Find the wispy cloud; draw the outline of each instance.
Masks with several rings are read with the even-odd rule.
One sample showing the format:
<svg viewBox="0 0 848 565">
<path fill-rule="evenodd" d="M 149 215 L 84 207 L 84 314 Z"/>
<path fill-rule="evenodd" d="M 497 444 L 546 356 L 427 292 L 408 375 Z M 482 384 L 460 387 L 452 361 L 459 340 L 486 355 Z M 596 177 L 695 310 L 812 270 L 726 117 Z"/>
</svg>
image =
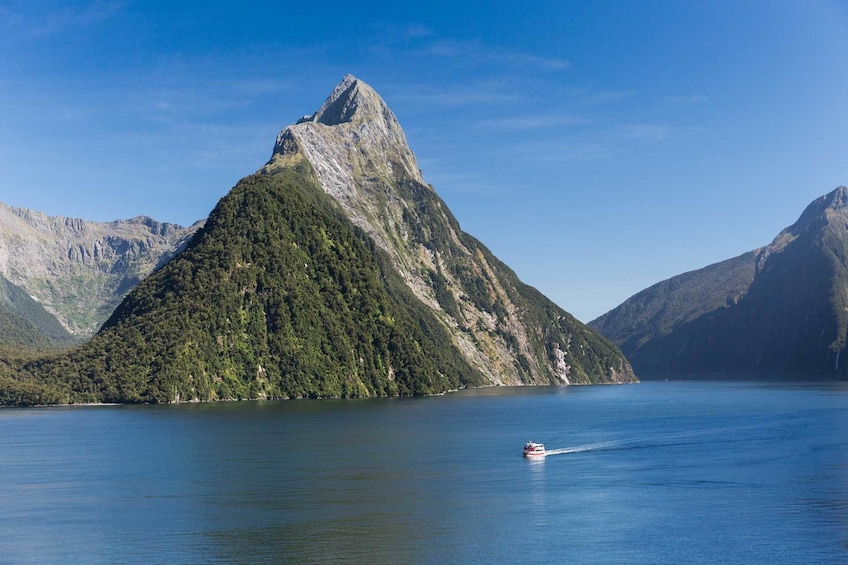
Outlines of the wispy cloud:
<svg viewBox="0 0 848 565">
<path fill-rule="evenodd" d="M 0 16 L 6 22 L 17 28 L 26 35 L 37 37 L 47 36 L 88 27 L 108 20 L 120 12 L 123 7 L 122 1 L 97 1 L 82 6 L 61 8 L 53 10 L 39 11 L 29 14 L 13 10 L 5 6 L 0 6 Z"/>
<path fill-rule="evenodd" d="M 662 99 L 663 101 L 674 104 L 699 104 L 708 102 L 710 100 L 708 96 L 702 95 L 685 95 L 681 96 L 667 96 Z"/>
<path fill-rule="evenodd" d="M 596 104 L 598 105 L 614 103 L 633 98 L 639 93 L 634 90 L 604 90 L 598 91 L 590 90 L 580 97 L 581 102 L 588 104 Z"/>
<path fill-rule="evenodd" d="M 570 62 L 566 59 L 509 51 L 499 48 L 486 46 L 476 41 L 436 40 L 420 51 L 427 55 L 489 63 L 535 67 L 550 70 L 562 70 L 570 67 Z"/>
<path fill-rule="evenodd" d="M 471 53 L 480 51 L 480 47 L 478 42 L 474 41 L 437 40 L 431 43 L 419 51 L 419 53 L 444 57 L 454 58 L 462 56 L 466 56 Z"/>
<path fill-rule="evenodd" d="M 428 36 L 432 34 L 431 30 L 425 26 L 421 24 L 412 24 L 404 26 L 402 29 L 401 27 L 401 32 L 404 37 L 411 38 L 420 37 L 424 37 Z"/>
<path fill-rule="evenodd" d="M 676 138 L 694 135 L 702 131 L 702 128 L 690 126 L 676 126 L 661 124 L 629 124 L 616 127 L 613 132 L 614 137 L 625 139 L 643 141 L 665 141 L 672 138 Z"/>
<path fill-rule="evenodd" d="M 241 95 L 260 95 L 275 94 L 291 90 L 292 84 L 280 80 L 270 79 L 247 79 L 237 80 L 229 80 L 224 84 L 219 86 L 223 86 L 227 85 L 230 92 Z"/>
<path fill-rule="evenodd" d="M 611 159 L 616 150 L 609 144 L 600 142 L 575 140 L 570 142 L 560 141 L 552 141 L 537 145 L 528 144 L 521 150 L 525 159 L 550 163 L 595 161 Z"/>
<path fill-rule="evenodd" d="M 244 106 L 249 103 L 234 96 L 222 96 L 219 91 L 214 97 L 204 96 L 196 87 L 188 85 L 175 85 L 174 86 L 140 89 L 129 93 L 127 109 L 140 117 L 153 122 L 169 122 L 176 117 L 182 119 L 187 116 L 209 115 L 225 110 Z"/>
<path fill-rule="evenodd" d="M 583 105 L 602 105 L 611 104 L 631 99 L 636 97 L 640 94 L 637 90 L 629 89 L 599 89 L 592 85 L 586 86 L 576 86 L 565 88 L 559 90 L 563 99 L 567 99 Z"/>
<path fill-rule="evenodd" d="M 431 29 L 424 25 L 419 23 L 378 23 L 373 24 L 373 31 L 375 36 L 371 44 L 365 50 L 375 53 L 390 53 L 398 49 L 403 49 L 407 48 L 411 45 L 418 45 L 420 48 L 421 43 L 427 40 L 433 33 Z"/>
<path fill-rule="evenodd" d="M 140 77 L 140 84 L 123 92 L 127 97 L 127 105 L 129 110 L 144 118 L 154 121 L 167 121 L 174 117 L 195 116 L 213 117 L 229 110 L 249 107 L 258 99 L 290 90 L 293 86 L 289 83 L 279 80 L 248 77 L 240 78 L 229 76 L 226 80 L 220 79 L 211 80 L 188 76 L 178 79 L 165 80 L 162 75 L 167 72 L 159 69 L 147 77 Z"/>
<path fill-rule="evenodd" d="M 528 116 L 517 116 L 489 119 L 478 121 L 474 126 L 480 129 L 508 131 L 535 130 L 549 128 L 566 128 L 591 125 L 592 120 L 584 116 L 570 115 L 532 115 Z"/>
<path fill-rule="evenodd" d="M 569 61 L 565 59 L 543 57 L 531 55 L 505 53 L 499 57 L 507 62 L 514 63 L 526 66 L 536 66 L 552 70 L 557 70 L 568 69 L 571 65 Z"/>
<path fill-rule="evenodd" d="M 575 130 L 560 130 L 552 129 L 537 133 L 529 140 L 513 146 L 511 150 L 521 155 L 522 159 L 543 163 L 581 162 L 613 159 L 625 152 L 630 152 L 634 147 L 652 143 L 659 143 L 695 135 L 702 131 L 701 127 L 643 123 L 641 124 L 599 124 L 586 120 L 587 127 Z M 532 126 L 532 120 L 527 125 Z"/>
<path fill-rule="evenodd" d="M 493 195 L 503 192 L 480 175 L 454 171 L 450 169 L 444 169 L 444 164 L 439 164 L 432 159 L 421 164 L 425 173 L 427 182 L 431 183 L 442 193 Z M 436 171 L 431 174 L 427 174 L 428 171 Z"/>
<path fill-rule="evenodd" d="M 404 90 L 392 95 L 392 100 L 425 104 L 429 106 L 436 106 L 449 107 L 469 105 L 511 103 L 520 99 L 516 94 L 508 93 L 496 88 L 470 86 L 461 88 L 447 89 L 428 89 Z"/>
</svg>

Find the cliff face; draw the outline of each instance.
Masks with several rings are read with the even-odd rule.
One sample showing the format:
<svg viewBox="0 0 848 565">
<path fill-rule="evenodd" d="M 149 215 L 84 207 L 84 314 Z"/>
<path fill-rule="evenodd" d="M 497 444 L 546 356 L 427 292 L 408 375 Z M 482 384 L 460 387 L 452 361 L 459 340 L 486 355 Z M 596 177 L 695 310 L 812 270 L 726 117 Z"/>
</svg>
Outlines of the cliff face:
<svg viewBox="0 0 848 565">
<path fill-rule="evenodd" d="M 0 204 L 0 275 L 27 292 L 49 312 L 72 334 L 79 337 L 89 337 L 96 331 L 127 293 L 142 279 L 180 250 L 202 223 L 186 228 L 173 224 L 161 223 L 146 217 L 105 223 L 92 222 L 80 219 L 48 216 L 38 212 Z"/>
<path fill-rule="evenodd" d="M 260 172 L 271 176 L 304 160 L 310 164 L 322 189 L 336 200 L 352 223 L 364 230 L 390 256 L 393 266 L 416 297 L 436 313 L 467 360 L 493 384 L 564 384 L 598 382 L 625 382 L 636 380 L 628 363 L 616 348 L 530 287 L 523 284 L 508 267 L 495 258 L 481 243 L 461 230 L 459 224 L 431 186 L 426 184 L 398 120 L 379 95 L 368 85 L 348 74 L 317 112 L 280 132 L 271 159 Z"/>
<path fill-rule="evenodd" d="M 736 258 L 662 282 L 641 292 L 590 324 L 620 345 L 640 374 L 659 377 L 690 376 L 750 377 L 755 376 L 803 379 L 848 379 L 848 367 L 841 355 L 845 348 L 848 329 L 848 188 L 839 187 L 809 204 L 796 223 L 784 230 L 767 246 Z"/>
</svg>

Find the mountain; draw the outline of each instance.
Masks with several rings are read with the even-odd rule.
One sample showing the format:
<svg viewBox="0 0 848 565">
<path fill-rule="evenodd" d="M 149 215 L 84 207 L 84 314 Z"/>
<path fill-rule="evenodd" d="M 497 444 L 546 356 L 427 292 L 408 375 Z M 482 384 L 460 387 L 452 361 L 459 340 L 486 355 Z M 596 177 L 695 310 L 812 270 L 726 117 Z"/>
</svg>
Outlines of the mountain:
<svg viewBox="0 0 848 565">
<path fill-rule="evenodd" d="M 142 217 L 105 223 L 93 222 L 75 218 L 51 217 L 35 211 L 0 204 L 0 275 L 22 289 L 56 318 L 69 333 L 80 338 L 91 337 L 123 298 L 139 281 L 182 249 L 187 241 L 202 223 L 187 228 Z"/>
<path fill-rule="evenodd" d="M 466 363 L 432 313 L 414 297 L 391 269 L 387 258 L 362 231 L 353 226 L 313 181 L 311 169 L 305 165 L 273 176 L 255 175 L 242 180 L 214 209 L 206 224 L 183 253 L 141 282 L 128 296 L 92 340 L 67 354 L 27 364 L 19 381 L 29 389 L 0 382 L 0 404 L 28 404 L 42 399 L 78 402 L 157 402 L 256 398 L 365 396 L 430 394 L 482 383 L 481 375 Z"/>
<path fill-rule="evenodd" d="M 70 353 L 26 364 L 19 373 L 0 374 L 0 404 L 66 401 L 159 402 L 248 398 L 335 397 L 432 394 L 471 385 L 632 382 L 636 376 L 618 349 L 520 280 L 475 239 L 465 234 L 431 186 L 425 184 L 395 116 L 370 86 L 348 75 L 315 114 L 305 117 L 279 134 L 271 160 L 256 174 L 243 179 L 219 203 L 183 252 L 144 280 L 125 299 L 93 339 Z"/>
<path fill-rule="evenodd" d="M 848 330 L 848 189 L 842 186 L 812 202 L 793 225 L 780 232 L 770 245 L 720 263 L 666 280 L 640 292 L 589 325 L 619 345 L 641 375 L 651 377 L 697 376 L 710 377 L 746 377 L 757 376 L 801 379 L 845 379 L 848 375 L 845 359 L 840 362 Z"/>
<path fill-rule="evenodd" d="M 317 112 L 280 132 L 270 161 L 259 173 L 272 176 L 306 160 L 313 168 L 320 187 L 338 203 L 351 222 L 365 231 L 390 258 L 392 265 L 418 299 L 432 309 L 468 362 L 492 384 L 564 384 L 633 381 L 632 369 L 617 349 L 521 280 L 478 241 L 462 231 L 455 217 L 430 185 L 426 184 L 398 120 L 379 95 L 367 84 L 348 74 Z"/>
</svg>

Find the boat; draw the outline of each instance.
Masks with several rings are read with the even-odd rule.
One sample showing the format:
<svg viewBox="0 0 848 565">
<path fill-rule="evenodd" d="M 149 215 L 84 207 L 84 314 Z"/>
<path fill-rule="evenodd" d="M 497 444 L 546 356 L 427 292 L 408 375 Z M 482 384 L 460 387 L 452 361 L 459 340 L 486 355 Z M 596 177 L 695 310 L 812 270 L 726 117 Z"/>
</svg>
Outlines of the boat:
<svg viewBox="0 0 848 565">
<path fill-rule="evenodd" d="M 523 451 L 523 456 L 528 458 L 535 457 L 544 457 L 546 453 L 544 444 L 539 443 L 535 443 L 531 441 L 525 444 Z"/>
</svg>

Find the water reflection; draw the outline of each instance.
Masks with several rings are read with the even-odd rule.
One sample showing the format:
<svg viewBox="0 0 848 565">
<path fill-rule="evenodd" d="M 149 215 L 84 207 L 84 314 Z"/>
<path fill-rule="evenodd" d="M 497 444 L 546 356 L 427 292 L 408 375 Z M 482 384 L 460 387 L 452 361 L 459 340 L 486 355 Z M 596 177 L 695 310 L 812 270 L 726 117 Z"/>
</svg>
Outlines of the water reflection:
<svg viewBox="0 0 848 565">
<path fill-rule="evenodd" d="M 548 524 L 547 517 L 547 510 L 546 501 L 547 497 L 546 488 L 546 476 L 545 472 L 546 464 L 546 457 L 536 457 L 534 458 L 527 458 L 527 464 L 529 468 L 531 496 L 533 515 L 533 523 L 537 526 L 545 526 Z"/>
<path fill-rule="evenodd" d="M 266 403 L 260 410 L 234 410 L 225 415 L 226 425 L 216 427 L 216 434 L 203 433 L 200 429 L 216 424 L 221 415 L 186 420 L 181 428 L 194 446 L 190 459 L 197 496 L 195 507 L 203 524 L 203 540 L 195 544 L 212 550 L 218 560 L 242 562 L 297 561 L 326 562 L 341 559 L 363 561 L 366 554 L 372 563 L 418 562 L 421 558 L 421 517 L 416 515 L 418 500 L 431 500 L 440 494 L 428 487 L 428 473 L 418 465 L 423 454 L 414 447 L 420 443 L 420 429 L 381 415 L 398 409 L 398 402 L 329 402 Z M 424 517 L 432 530 L 438 531 L 441 513 L 434 512 Z"/>
</svg>

